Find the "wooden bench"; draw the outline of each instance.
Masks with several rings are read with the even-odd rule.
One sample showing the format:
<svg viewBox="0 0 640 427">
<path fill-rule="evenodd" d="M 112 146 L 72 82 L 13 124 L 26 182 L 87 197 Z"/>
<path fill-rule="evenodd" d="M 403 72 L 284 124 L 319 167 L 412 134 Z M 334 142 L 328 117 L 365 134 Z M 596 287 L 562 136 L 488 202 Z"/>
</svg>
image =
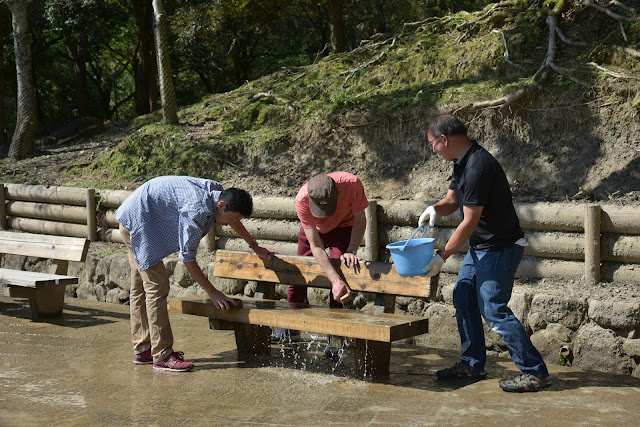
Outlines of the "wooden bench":
<svg viewBox="0 0 640 427">
<path fill-rule="evenodd" d="M 362 262 L 358 268 L 348 268 L 337 260 L 332 260 L 338 272 L 353 291 L 376 293 L 374 310 L 365 312 L 351 309 L 336 309 L 275 301 L 275 285 L 280 283 L 290 285 L 331 289 L 331 284 L 316 260 L 312 257 L 278 255 L 269 260 L 264 260 L 251 253 L 217 250 L 215 257 L 214 277 L 258 281 L 255 299 L 242 298 L 244 306 L 240 309 L 220 310 L 206 297 L 189 297 L 170 300 L 170 311 L 208 317 L 211 324 L 219 328 L 234 329 L 239 356 L 248 357 L 270 354 L 271 327 L 294 329 L 315 333 L 351 338 L 347 348 L 355 354 L 355 376 L 379 377 L 388 376 L 391 347 L 392 342 L 428 332 L 428 319 L 417 316 L 394 314 L 396 296 L 431 298 L 435 296 L 438 277 L 428 278 L 421 276 L 409 278 L 400 276 L 390 262 Z"/>
<path fill-rule="evenodd" d="M 66 276 L 68 269 L 68 261 L 85 261 L 90 241 L 83 238 L 76 238 L 0 231 L 0 254 L 10 254 L 52 259 L 53 261 L 47 272 L 34 272 L 5 268 L 0 268 L 0 285 L 4 285 L 6 296 L 29 299 L 32 318 L 49 317 L 62 315 L 65 290 L 65 285 L 78 284 L 78 277 Z"/>
</svg>

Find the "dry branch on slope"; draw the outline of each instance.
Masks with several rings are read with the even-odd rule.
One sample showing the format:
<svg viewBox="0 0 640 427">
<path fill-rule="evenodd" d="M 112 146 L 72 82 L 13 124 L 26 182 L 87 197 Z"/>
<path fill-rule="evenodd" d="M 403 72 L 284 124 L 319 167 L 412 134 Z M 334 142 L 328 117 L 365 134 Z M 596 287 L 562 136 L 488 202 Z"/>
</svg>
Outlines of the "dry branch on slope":
<svg viewBox="0 0 640 427">
<path fill-rule="evenodd" d="M 563 15 L 563 11 L 559 5 L 547 15 L 546 21 L 549 31 L 547 53 L 541 66 L 531 79 L 531 83 L 511 94 L 500 97 L 496 99 L 477 101 L 456 110 L 476 110 L 484 108 L 495 108 L 506 109 L 518 101 L 535 93 L 549 77 L 552 71 L 568 78 L 577 84 L 583 86 L 589 85 L 573 76 L 568 69 L 557 65 L 555 61 L 557 48 L 557 39 L 568 45 L 575 46 L 586 46 L 587 42 L 579 41 L 574 41 L 567 38 L 558 26 L 557 17 Z M 618 22 L 624 40 L 628 41 L 622 22 L 633 22 L 640 21 L 640 16 L 637 16 L 635 10 L 616 0 L 611 0 L 607 6 L 614 6 L 622 9 L 633 16 L 626 16 L 613 12 L 605 7 L 592 2 L 586 2 L 582 4 L 604 14 Z M 608 70 L 593 62 L 587 64 L 612 77 L 616 78 L 625 79 L 629 77 Z M 628 47 L 616 46 L 616 49 L 632 56 L 640 57 L 640 52 Z M 505 47 L 505 61 L 513 65 L 508 56 L 507 44 L 503 36 L 503 40 Z M 562 3 L 562 7 L 566 7 L 566 4 Z"/>
</svg>

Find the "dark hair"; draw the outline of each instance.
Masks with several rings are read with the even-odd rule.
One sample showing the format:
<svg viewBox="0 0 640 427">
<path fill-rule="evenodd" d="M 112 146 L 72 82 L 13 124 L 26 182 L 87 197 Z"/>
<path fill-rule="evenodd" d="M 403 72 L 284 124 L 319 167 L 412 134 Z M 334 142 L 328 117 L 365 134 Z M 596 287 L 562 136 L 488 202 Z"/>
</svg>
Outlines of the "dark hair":
<svg viewBox="0 0 640 427">
<path fill-rule="evenodd" d="M 239 212 L 245 219 L 251 216 L 253 209 L 253 203 L 251 195 L 247 191 L 237 188 L 228 188 L 221 192 L 219 200 L 226 202 L 226 212 Z"/>
<path fill-rule="evenodd" d="M 439 114 L 430 119 L 429 121 L 427 129 L 434 137 L 440 135 L 467 135 L 467 130 L 464 124 L 456 117 L 450 114 Z"/>
</svg>

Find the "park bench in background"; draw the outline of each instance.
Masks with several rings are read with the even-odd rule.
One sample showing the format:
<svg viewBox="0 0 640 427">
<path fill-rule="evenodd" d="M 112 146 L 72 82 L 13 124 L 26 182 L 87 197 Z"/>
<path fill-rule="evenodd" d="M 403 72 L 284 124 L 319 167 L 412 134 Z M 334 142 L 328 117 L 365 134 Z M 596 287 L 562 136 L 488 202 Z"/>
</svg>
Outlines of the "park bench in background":
<svg viewBox="0 0 640 427">
<path fill-rule="evenodd" d="M 90 241 L 83 238 L 78 238 L 0 231 L 0 254 L 9 254 L 52 259 L 52 263 L 47 272 L 34 272 L 5 268 L 0 268 L 0 284 L 4 285 L 6 296 L 22 298 L 28 298 L 33 318 L 58 316 L 62 314 L 65 290 L 66 285 L 78 284 L 78 277 L 67 276 L 69 260 L 85 262 Z"/>
<path fill-rule="evenodd" d="M 280 283 L 289 285 L 314 287 L 331 289 L 331 284 L 313 257 L 278 255 L 269 260 L 265 260 L 252 253 L 218 250 L 215 256 L 214 277 L 250 280 L 258 282 L 255 299 L 243 298 L 243 309 L 219 310 L 207 297 L 189 297 L 170 300 L 170 311 L 208 317 L 212 325 L 234 329 L 239 356 L 248 357 L 270 354 L 271 327 L 294 329 L 315 333 L 351 338 L 347 349 L 354 352 L 356 376 L 379 377 L 388 375 L 392 342 L 422 334 L 428 332 L 428 319 L 409 315 L 394 314 L 396 296 L 431 298 L 435 296 L 438 278 L 412 277 L 403 277 L 397 274 L 393 264 L 385 262 L 362 262 L 358 268 L 348 268 L 333 259 L 338 272 L 353 291 L 376 293 L 375 310 L 365 312 L 351 309 L 335 309 L 276 301 L 275 285 Z"/>
</svg>

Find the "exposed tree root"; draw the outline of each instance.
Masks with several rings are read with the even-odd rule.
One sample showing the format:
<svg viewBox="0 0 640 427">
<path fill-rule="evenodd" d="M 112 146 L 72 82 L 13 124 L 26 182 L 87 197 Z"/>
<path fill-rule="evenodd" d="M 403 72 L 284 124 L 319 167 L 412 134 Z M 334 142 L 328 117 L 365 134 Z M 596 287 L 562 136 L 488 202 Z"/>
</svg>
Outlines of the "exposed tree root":
<svg viewBox="0 0 640 427">
<path fill-rule="evenodd" d="M 615 78 L 622 79 L 637 79 L 639 78 L 633 77 L 629 77 L 622 74 L 616 72 L 610 71 L 594 62 L 588 62 L 586 65 L 590 66 L 598 70 L 603 72 L 607 75 Z"/>
<path fill-rule="evenodd" d="M 519 89 L 514 93 L 491 100 L 477 101 L 462 107 L 457 110 L 476 110 L 486 108 L 495 108 L 506 109 L 518 101 L 532 95 L 539 90 L 552 72 L 567 77 L 578 85 L 588 87 L 588 84 L 573 76 L 568 69 L 558 66 L 555 62 L 557 47 L 557 38 L 567 45 L 576 46 L 586 46 L 587 43 L 580 41 L 573 41 L 566 37 L 557 25 L 557 16 L 561 15 L 560 10 L 551 11 L 546 20 L 549 31 L 547 53 L 542 64 L 531 79 L 531 83 Z M 596 3 L 588 2 L 582 3 L 618 21 L 624 40 L 628 41 L 622 22 L 633 22 L 640 21 L 640 16 L 636 15 L 635 9 L 631 8 L 616 0 L 611 0 L 607 5 L 618 7 L 633 15 L 631 17 L 618 14 Z M 634 78 L 610 71 L 591 61 L 588 65 L 612 77 L 623 79 Z M 640 52 L 628 47 L 616 46 L 615 49 L 636 57 L 640 57 Z M 514 65 L 509 59 L 508 46 L 503 32 L 502 34 L 505 51 L 504 56 L 507 63 Z M 490 9 L 489 12 L 496 9 Z M 504 3 L 496 3 L 500 5 Z"/>
<path fill-rule="evenodd" d="M 343 88 L 351 78 L 359 71 L 371 65 L 376 63 L 377 62 L 387 53 L 389 49 L 387 49 L 380 53 L 380 55 L 374 59 L 360 66 L 350 70 L 344 71 L 340 73 L 341 76 L 347 74 L 349 74 L 345 80 L 342 86 Z"/>
</svg>

